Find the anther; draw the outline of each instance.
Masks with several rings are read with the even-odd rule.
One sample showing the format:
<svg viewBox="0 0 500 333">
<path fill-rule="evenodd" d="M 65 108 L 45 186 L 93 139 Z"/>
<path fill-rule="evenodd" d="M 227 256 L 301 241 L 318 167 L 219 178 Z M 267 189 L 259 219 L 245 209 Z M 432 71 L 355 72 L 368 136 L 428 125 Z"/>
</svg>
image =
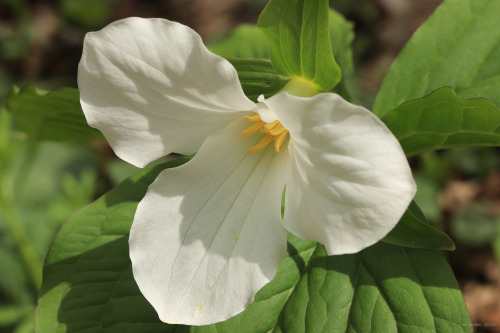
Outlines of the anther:
<svg viewBox="0 0 500 333">
<path fill-rule="evenodd" d="M 250 148 L 250 152 L 256 152 L 266 147 L 269 143 L 273 141 L 274 138 L 275 137 L 269 134 L 265 134 L 267 135 L 256 145 Z"/>
<path fill-rule="evenodd" d="M 252 126 L 242 132 L 241 133 L 242 136 L 248 136 L 255 133 L 265 126 L 265 123 L 260 120 L 257 120 Z"/>
<path fill-rule="evenodd" d="M 275 121 L 274 122 L 265 124 L 265 126 L 264 127 L 269 130 L 271 130 L 278 126 L 279 124 L 280 126 L 280 122 L 277 120 Z"/>
<path fill-rule="evenodd" d="M 275 151 L 278 152 L 279 152 L 281 146 L 287 136 L 288 132 L 286 129 L 281 133 L 281 134 L 276 137 L 275 138 Z"/>
<path fill-rule="evenodd" d="M 288 134 L 287 129 L 277 120 L 270 123 L 266 123 L 262 121 L 259 114 L 256 114 L 252 116 L 245 116 L 245 119 L 254 123 L 240 134 L 243 136 L 248 136 L 258 132 L 265 134 L 258 144 L 250 148 L 250 152 L 256 152 L 261 150 L 268 146 L 273 140 L 275 141 L 274 146 L 276 152 L 279 152 L 281 146 L 285 140 Z"/>
<path fill-rule="evenodd" d="M 256 115 L 249 116 L 245 116 L 245 119 L 251 122 L 255 122 L 259 120 L 261 120 L 260 115 L 258 114 L 254 114 Z"/>
</svg>

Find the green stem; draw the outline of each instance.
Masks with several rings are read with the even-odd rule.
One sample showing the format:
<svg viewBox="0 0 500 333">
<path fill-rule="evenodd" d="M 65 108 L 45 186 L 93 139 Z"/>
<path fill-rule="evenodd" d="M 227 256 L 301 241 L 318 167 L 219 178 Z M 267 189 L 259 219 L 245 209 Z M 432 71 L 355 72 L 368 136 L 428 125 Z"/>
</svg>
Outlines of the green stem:
<svg viewBox="0 0 500 333">
<path fill-rule="evenodd" d="M 0 106 L 0 169 L 3 171 L 0 174 L 0 214 L 4 217 L 7 226 L 16 244 L 23 265 L 31 283 L 37 292 L 40 288 L 42 280 L 42 264 L 23 224 L 14 207 L 14 200 L 12 200 L 13 187 L 12 174 L 9 169 L 14 152 L 14 150 L 17 146 L 13 145 L 10 139 L 11 129 L 11 118 L 4 108 Z"/>
<path fill-rule="evenodd" d="M 13 203 L 4 197 L 0 203 L 1 212 L 4 217 L 10 232 L 14 239 L 18 249 L 23 264 L 28 274 L 29 279 L 36 291 L 39 291 L 42 281 L 42 264 L 39 259 L 25 228 L 13 207 Z"/>
</svg>

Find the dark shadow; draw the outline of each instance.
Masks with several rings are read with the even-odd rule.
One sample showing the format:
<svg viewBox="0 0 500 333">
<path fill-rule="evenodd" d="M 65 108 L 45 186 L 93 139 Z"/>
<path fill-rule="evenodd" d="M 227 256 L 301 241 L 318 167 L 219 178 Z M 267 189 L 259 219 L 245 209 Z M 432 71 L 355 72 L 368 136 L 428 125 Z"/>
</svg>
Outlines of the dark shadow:
<svg viewBox="0 0 500 333">
<path fill-rule="evenodd" d="M 295 263 L 300 272 L 303 272 L 306 266 L 304 259 L 300 256 L 298 251 L 294 245 L 289 242 L 287 244 L 287 252 L 289 256 Z"/>
</svg>

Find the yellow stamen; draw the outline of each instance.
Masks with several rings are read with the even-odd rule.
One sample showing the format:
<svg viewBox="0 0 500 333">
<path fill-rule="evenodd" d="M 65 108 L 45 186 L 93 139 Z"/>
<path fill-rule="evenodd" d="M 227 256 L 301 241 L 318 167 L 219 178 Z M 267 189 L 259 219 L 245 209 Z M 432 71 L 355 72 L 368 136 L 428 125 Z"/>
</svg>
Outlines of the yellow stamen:
<svg viewBox="0 0 500 333">
<path fill-rule="evenodd" d="M 266 123 L 266 125 L 264 127 L 269 130 L 271 130 L 278 126 L 279 124 L 280 126 L 280 122 L 277 120 L 271 123 Z"/>
<path fill-rule="evenodd" d="M 243 136 L 247 136 L 259 132 L 265 134 L 258 144 L 250 148 L 250 152 L 256 152 L 261 150 L 268 146 L 273 140 L 275 141 L 274 146 L 276 152 L 279 152 L 281 146 L 285 140 L 288 134 L 288 130 L 277 120 L 270 123 L 266 123 L 261 120 L 259 114 L 256 114 L 252 116 L 246 116 L 245 119 L 249 121 L 254 123 L 247 129 L 240 133 Z"/>
<path fill-rule="evenodd" d="M 278 136 L 282 134 L 283 132 L 287 131 L 285 127 L 283 125 L 279 124 L 276 128 L 273 128 L 273 129 L 269 131 L 269 134 L 276 136 Z"/>
<path fill-rule="evenodd" d="M 258 114 L 256 114 L 252 116 L 245 116 L 245 119 L 249 121 L 254 122 L 261 120 L 260 115 Z"/>
<path fill-rule="evenodd" d="M 250 127 L 241 133 L 242 136 L 248 136 L 255 133 L 261 129 L 265 124 L 265 123 L 260 120 L 259 120 L 256 122 Z"/>
<path fill-rule="evenodd" d="M 266 136 L 256 145 L 250 148 L 250 152 L 255 152 L 259 151 L 264 148 L 271 142 L 272 142 L 274 138 L 272 135 L 268 134 L 266 134 Z"/>
<path fill-rule="evenodd" d="M 283 132 L 276 137 L 275 138 L 275 151 L 278 152 L 281 146 L 288 134 L 288 131 L 285 129 Z"/>
</svg>

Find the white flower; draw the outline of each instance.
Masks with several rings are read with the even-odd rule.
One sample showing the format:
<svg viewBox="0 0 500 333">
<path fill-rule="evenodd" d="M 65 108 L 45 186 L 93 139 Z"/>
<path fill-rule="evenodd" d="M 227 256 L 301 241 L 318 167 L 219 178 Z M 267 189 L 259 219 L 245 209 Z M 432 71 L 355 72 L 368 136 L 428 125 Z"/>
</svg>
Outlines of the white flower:
<svg viewBox="0 0 500 333">
<path fill-rule="evenodd" d="M 334 93 L 324 93 L 308 98 L 297 97 L 284 92 L 255 104 L 244 95 L 235 70 L 226 60 L 209 52 L 198 35 L 187 26 L 161 19 L 130 18 L 116 22 L 97 32 L 86 35 L 78 76 L 82 107 L 90 125 L 101 130 L 119 157 L 139 167 L 172 152 L 197 155 L 183 166 L 162 171 L 138 206 L 131 230 L 129 244 L 134 276 L 141 291 L 165 322 L 204 325 L 228 319 L 245 309 L 253 300 L 254 294 L 275 276 L 279 264 L 286 253 L 286 229 L 304 239 L 322 242 L 330 255 L 356 252 L 379 241 L 395 226 L 414 196 L 415 186 L 406 158 L 398 142 L 382 122 L 366 109 L 349 103 Z M 286 184 L 285 216 L 281 219 L 281 199 Z"/>
</svg>

